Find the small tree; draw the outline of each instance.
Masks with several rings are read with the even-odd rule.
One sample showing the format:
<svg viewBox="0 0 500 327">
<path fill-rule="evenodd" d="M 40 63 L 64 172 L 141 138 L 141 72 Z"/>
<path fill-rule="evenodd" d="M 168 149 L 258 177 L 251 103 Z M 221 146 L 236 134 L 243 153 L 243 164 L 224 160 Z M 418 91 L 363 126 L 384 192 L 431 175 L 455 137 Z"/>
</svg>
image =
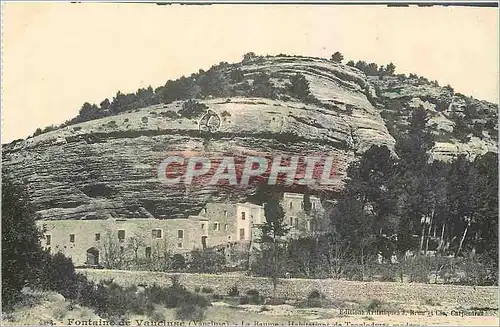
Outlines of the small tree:
<svg viewBox="0 0 500 327">
<path fill-rule="evenodd" d="M 310 96 L 310 94 L 309 83 L 303 74 L 297 73 L 290 78 L 290 83 L 289 90 L 291 94 L 299 99 L 303 100 Z"/>
<path fill-rule="evenodd" d="M 367 65 L 368 64 L 364 61 L 358 61 L 357 63 L 356 61 L 355 67 L 360 70 L 364 72 L 365 72 Z"/>
<path fill-rule="evenodd" d="M 344 57 L 341 53 L 337 51 L 337 52 L 334 53 L 331 57 L 331 61 L 337 62 L 340 63 L 343 61 Z"/>
<path fill-rule="evenodd" d="M 240 68 L 236 68 L 230 72 L 230 77 L 232 82 L 234 83 L 238 83 L 243 81 L 244 79 L 244 75 Z"/>
<path fill-rule="evenodd" d="M 166 271 L 171 269 L 172 265 L 172 246 L 168 239 L 169 238 L 164 237 L 163 240 L 159 240 L 154 242 L 152 254 L 153 266 L 157 269 L 161 271 Z"/>
<path fill-rule="evenodd" d="M 346 65 L 348 66 L 355 67 L 355 62 L 353 60 L 349 60 L 351 61 L 348 61 Z"/>
<path fill-rule="evenodd" d="M 33 136 L 37 136 L 41 134 L 42 134 L 42 130 L 41 128 L 37 128 L 34 133 Z"/>
<path fill-rule="evenodd" d="M 105 267 L 111 269 L 119 269 L 123 266 L 125 259 L 124 246 L 120 245 L 116 234 L 109 229 L 107 229 L 104 234 L 101 243 L 100 248 L 100 252 L 104 254 Z"/>
<path fill-rule="evenodd" d="M 374 76 L 378 75 L 378 65 L 375 63 L 369 63 L 366 67 L 364 71 L 366 75 Z"/>
<path fill-rule="evenodd" d="M 222 270 L 226 263 L 225 256 L 221 253 L 213 249 L 207 249 L 202 251 L 198 250 L 192 250 L 191 255 L 190 268 L 196 272 L 209 273 L 214 273 Z"/>
<path fill-rule="evenodd" d="M 244 54 L 243 58 L 243 62 L 248 62 L 252 60 L 257 57 L 255 53 L 253 52 L 247 52 L 249 53 Z"/>
<path fill-rule="evenodd" d="M 279 259 L 280 244 L 283 240 L 283 237 L 287 235 L 290 229 L 286 224 L 284 220 L 284 211 L 282 206 L 276 193 L 271 193 L 268 198 L 268 202 L 264 204 L 265 222 L 260 228 L 261 232 L 261 236 L 258 241 L 271 247 L 273 262 L 272 283 L 273 281 L 273 297 L 276 298 L 278 281 L 279 281 L 280 271 Z"/>
<path fill-rule="evenodd" d="M 261 72 L 255 76 L 252 86 L 250 90 L 250 95 L 252 96 L 266 98 L 274 99 L 276 96 L 275 88 L 273 84 L 270 79 L 269 75 L 263 72 Z"/>
<path fill-rule="evenodd" d="M 199 117 L 207 111 L 208 107 L 207 105 L 198 102 L 190 99 L 184 102 L 182 108 L 177 112 L 183 117 L 189 119 L 191 119 Z"/>
<path fill-rule="evenodd" d="M 386 73 L 389 75 L 393 75 L 395 73 L 395 69 L 396 67 L 392 62 L 388 64 L 386 68 Z"/>
<path fill-rule="evenodd" d="M 144 241 L 145 239 L 144 235 L 140 234 L 141 235 L 134 235 L 128 238 L 127 242 L 127 246 L 130 250 L 131 249 L 134 254 L 134 261 L 137 269 L 140 265 L 141 261 L 139 258 L 139 254 L 138 253 L 140 248 L 142 248 L 146 245 Z"/>
<path fill-rule="evenodd" d="M 181 270 L 186 268 L 186 262 L 185 257 L 181 254 L 174 254 L 172 258 L 172 269 L 177 270 Z"/>
</svg>

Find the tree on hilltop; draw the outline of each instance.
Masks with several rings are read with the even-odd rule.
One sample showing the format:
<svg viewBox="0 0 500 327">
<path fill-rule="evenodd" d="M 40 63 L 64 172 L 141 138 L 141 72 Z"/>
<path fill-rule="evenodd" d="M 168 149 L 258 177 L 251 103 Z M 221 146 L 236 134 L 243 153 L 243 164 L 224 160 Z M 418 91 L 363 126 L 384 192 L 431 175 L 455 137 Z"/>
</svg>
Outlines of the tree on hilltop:
<svg viewBox="0 0 500 327">
<path fill-rule="evenodd" d="M 253 52 L 249 52 L 245 54 L 244 54 L 243 58 L 243 62 L 248 62 L 256 58 L 258 56 Z"/>
<path fill-rule="evenodd" d="M 386 70 L 385 70 L 388 75 L 393 75 L 395 73 L 395 69 L 396 67 L 392 62 L 387 65 Z"/>
<path fill-rule="evenodd" d="M 334 53 L 331 57 L 331 61 L 337 62 L 340 63 L 343 61 L 344 57 L 341 53 L 337 51 L 337 52 Z"/>
</svg>

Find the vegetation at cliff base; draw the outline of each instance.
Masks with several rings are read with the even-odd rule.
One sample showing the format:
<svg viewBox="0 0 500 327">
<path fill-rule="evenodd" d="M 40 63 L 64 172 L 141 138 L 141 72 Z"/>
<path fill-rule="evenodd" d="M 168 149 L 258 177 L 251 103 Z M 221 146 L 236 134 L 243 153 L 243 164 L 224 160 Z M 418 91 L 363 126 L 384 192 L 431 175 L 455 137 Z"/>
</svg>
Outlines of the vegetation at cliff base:
<svg viewBox="0 0 500 327">
<path fill-rule="evenodd" d="M 438 278 L 443 282 L 470 285 L 495 285 L 498 279 L 498 158 L 495 152 L 477 156 L 472 162 L 462 154 L 450 162 L 429 161 L 429 151 L 434 145 L 434 136 L 424 129 L 428 118 L 424 109 L 417 109 L 413 113 L 406 131 L 398 135 L 394 155 L 386 146 L 373 146 L 348 168 L 346 185 L 342 193 L 323 215 L 329 224 L 311 235 L 290 240 L 280 251 L 280 277 L 287 273 L 297 277 L 314 278 L 345 278 L 357 280 L 370 280 L 375 277 L 390 281 L 436 282 Z M 252 271 L 258 275 L 272 276 L 272 270 L 267 269 L 271 252 L 267 249 L 252 266 Z M 326 194 L 324 200 L 334 200 Z"/>
<path fill-rule="evenodd" d="M 42 290 L 48 290 L 58 292 L 68 300 L 93 309 L 100 317 L 119 322 L 129 314 L 153 314 L 155 305 L 163 305 L 168 308 L 176 308 L 180 318 L 190 320 L 202 320 L 205 310 L 211 302 L 205 297 L 189 291 L 180 283 L 177 277 L 172 277 L 172 284 L 168 287 L 161 287 L 153 284 L 140 293 L 137 286 L 123 287 L 111 280 L 103 280 L 97 283 L 91 281 L 85 276 L 76 272 L 72 261 L 61 253 L 51 254 L 41 248 L 40 243 L 41 232 L 35 224 L 35 217 L 30 205 L 28 194 L 25 187 L 22 183 L 17 183 L 10 178 L 8 172 L 2 171 L 2 311 L 7 312 L 13 309 L 23 298 L 23 289 L 27 288 Z"/>
</svg>

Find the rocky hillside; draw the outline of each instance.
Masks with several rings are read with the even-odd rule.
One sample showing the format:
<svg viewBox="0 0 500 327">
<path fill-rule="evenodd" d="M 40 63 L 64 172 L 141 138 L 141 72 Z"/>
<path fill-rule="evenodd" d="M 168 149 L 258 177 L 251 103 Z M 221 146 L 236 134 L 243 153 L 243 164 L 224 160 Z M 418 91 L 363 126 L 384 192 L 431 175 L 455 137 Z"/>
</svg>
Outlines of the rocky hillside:
<svg viewBox="0 0 500 327">
<path fill-rule="evenodd" d="M 392 135 L 403 132 L 406 123 L 412 112 L 416 108 L 422 107 L 426 109 L 429 118 L 427 127 L 435 137 L 435 146 L 432 152 L 434 158 L 440 160 L 447 160 L 455 157 L 459 154 L 467 154 L 472 160 L 476 155 L 488 152 L 498 152 L 498 105 L 485 101 L 481 101 L 455 92 L 451 86 L 440 87 L 424 78 L 411 74 L 409 78 L 403 75 L 393 76 L 385 76 L 381 78 L 369 76 L 369 81 L 377 88 L 378 102 L 377 106 Z"/>
<path fill-rule="evenodd" d="M 397 133 L 404 133 L 406 122 L 413 108 L 423 106 L 431 114 L 428 126 L 436 136 L 437 143 L 433 151 L 435 159 L 447 159 L 459 153 L 480 154 L 490 151 L 497 152 L 497 105 L 469 98 L 420 79 L 397 76 L 368 77 L 358 69 L 340 63 L 318 58 L 275 56 L 249 58 L 238 64 L 217 66 L 207 73 L 215 73 L 223 79 L 216 84 L 226 83 L 227 93 L 195 96 L 203 111 L 210 110 L 221 116 L 221 128 L 209 135 L 199 130 L 199 121 L 203 113 L 186 113 L 185 101 L 167 101 L 155 100 L 153 105 L 114 112 L 105 105 L 103 119 L 77 119 L 52 131 L 3 145 L 2 162 L 9 173 L 27 182 L 40 219 L 97 219 L 134 217 L 177 218 L 197 213 L 207 201 L 242 201 L 253 192 L 253 188 L 241 188 L 165 186 L 158 181 L 156 170 L 158 164 L 172 152 L 220 155 L 299 155 L 321 153 L 335 156 L 338 184 L 329 187 L 328 191 L 340 191 L 348 164 L 372 145 L 384 145 L 393 150 Z M 308 81 L 310 93 L 304 96 L 289 86 L 297 72 Z M 79 118 L 86 111 L 82 108 Z M 156 94 L 166 91 L 157 89 Z"/>
</svg>

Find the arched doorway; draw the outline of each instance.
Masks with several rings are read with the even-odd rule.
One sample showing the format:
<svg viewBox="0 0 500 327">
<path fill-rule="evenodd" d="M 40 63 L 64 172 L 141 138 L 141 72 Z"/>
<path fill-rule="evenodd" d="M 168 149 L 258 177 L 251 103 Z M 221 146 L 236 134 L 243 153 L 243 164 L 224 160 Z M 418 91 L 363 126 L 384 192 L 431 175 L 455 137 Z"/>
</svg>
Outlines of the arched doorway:
<svg viewBox="0 0 500 327">
<path fill-rule="evenodd" d="M 96 248 L 92 247 L 87 250 L 87 265 L 91 266 L 95 266 L 99 265 L 99 252 Z"/>
</svg>

